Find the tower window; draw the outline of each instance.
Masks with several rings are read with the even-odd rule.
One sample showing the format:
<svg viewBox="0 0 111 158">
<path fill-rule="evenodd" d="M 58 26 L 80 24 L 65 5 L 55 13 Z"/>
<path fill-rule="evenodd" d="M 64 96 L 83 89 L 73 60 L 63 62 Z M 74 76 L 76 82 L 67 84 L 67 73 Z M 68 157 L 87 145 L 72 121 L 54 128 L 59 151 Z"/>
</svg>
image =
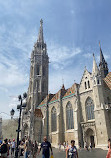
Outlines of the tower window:
<svg viewBox="0 0 111 158">
<path fill-rule="evenodd" d="M 87 83 L 85 81 L 85 89 L 87 89 Z"/>
<path fill-rule="evenodd" d="M 88 88 L 90 88 L 90 82 L 88 80 Z"/>
<path fill-rule="evenodd" d="M 45 76 L 45 65 L 43 68 L 43 76 Z"/>
<path fill-rule="evenodd" d="M 45 89 L 45 82 L 43 82 L 42 86 L 42 90 L 44 93 Z"/>
<path fill-rule="evenodd" d="M 41 74 L 40 73 L 40 67 L 41 66 L 37 65 L 37 75 Z"/>
<path fill-rule="evenodd" d="M 97 81 L 98 85 L 99 83 L 99 78 Z"/>
<path fill-rule="evenodd" d="M 40 91 L 40 82 L 41 81 L 37 80 L 36 85 L 37 90 Z"/>
</svg>

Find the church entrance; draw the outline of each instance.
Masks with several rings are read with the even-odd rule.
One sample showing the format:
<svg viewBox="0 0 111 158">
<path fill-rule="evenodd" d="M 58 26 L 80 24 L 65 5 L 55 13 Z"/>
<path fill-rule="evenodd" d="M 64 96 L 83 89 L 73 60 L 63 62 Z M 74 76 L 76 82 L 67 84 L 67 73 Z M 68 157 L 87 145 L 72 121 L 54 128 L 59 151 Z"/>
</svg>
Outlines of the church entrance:
<svg viewBox="0 0 111 158">
<path fill-rule="evenodd" d="M 86 134 L 86 141 L 89 147 L 90 145 L 90 143 L 92 147 L 95 147 L 94 132 L 92 129 L 87 129 Z"/>
</svg>

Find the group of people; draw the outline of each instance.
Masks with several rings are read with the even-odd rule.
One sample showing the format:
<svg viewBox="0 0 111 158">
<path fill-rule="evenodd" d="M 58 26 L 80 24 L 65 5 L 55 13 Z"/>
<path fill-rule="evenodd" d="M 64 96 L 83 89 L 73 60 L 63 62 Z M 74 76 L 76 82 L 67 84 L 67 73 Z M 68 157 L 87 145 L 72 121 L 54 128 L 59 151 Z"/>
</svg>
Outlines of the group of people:
<svg viewBox="0 0 111 158">
<path fill-rule="evenodd" d="M 44 137 L 43 141 L 40 146 L 40 148 L 38 148 L 38 143 L 35 141 L 34 143 L 28 138 L 25 139 L 25 138 L 22 139 L 19 144 L 19 157 L 22 156 L 24 156 L 24 158 L 36 158 L 37 154 L 38 156 L 39 154 L 42 149 L 42 158 L 50 158 L 51 155 L 53 158 L 53 153 L 51 145 L 51 143 L 47 141 L 47 137 Z M 1 153 L 0 157 L 3 158 L 7 158 L 10 152 L 13 158 L 15 154 L 16 144 L 15 139 L 13 139 L 13 141 L 6 139 L 5 139 L 2 144 L 2 141 L 0 141 L 0 155 Z M 71 140 L 71 145 L 68 145 L 68 142 L 63 144 L 65 146 L 66 154 L 66 158 L 79 158 L 78 156 L 78 152 L 76 147 L 75 145 L 75 141 L 73 140 Z M 109 148 L 106 158 L 111 158 L 111 139 L 109 139 L 108 142 L 108 148 Z M 50 152 L 51 150 L 51 154 L 50 156 Z"/>
<path fill-rule="evenodd" d="M 42 149 L 42 158 L 49 158 L 50 156 L 50 149 L 51 151 L 51 155 L 53 155 L 52 148 L 50 142 L 47 141 L 47 137 L 44 137 L 43 142 L 42 142 L 40 147 L 38 151 L 38 144 L 35 140 L 34 144 L 29 138 L 23 138 L 19 143 L 19 148 L 18 157 L 24 156 L 24 158 L 36 158 L 37 154 L 38 156 L 40 152 Z M 12 158 L 14 158 L 15 157 L 16 143 L 14 138 L 13 141 L 6 139 L 3 142 L 3 144 L 1 140 L 0 142 L 0 158 L 7 158 L 9 155 L 10 153 Z"/>
</svg>

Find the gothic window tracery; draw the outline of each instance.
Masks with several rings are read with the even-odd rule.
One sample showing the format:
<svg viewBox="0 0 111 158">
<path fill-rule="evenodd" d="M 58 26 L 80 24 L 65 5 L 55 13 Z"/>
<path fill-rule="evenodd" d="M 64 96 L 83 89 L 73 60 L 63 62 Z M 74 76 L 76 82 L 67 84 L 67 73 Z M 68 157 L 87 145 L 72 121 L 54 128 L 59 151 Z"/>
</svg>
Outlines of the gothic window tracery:
<svg viewBox="0 0 111 158">
<path fill-rule="evenodd" d="M 87 120 L 91 120 L 95 118 L 94 115 L 94 105 L 93 101 L 89 96 L 86 101 L 86 114 Z"/>
<path fill-rule="evenodd" d="M 73 110 L 72 106 L 70 102 L 68 102 L 66 106 L 66 122 L 67 130 L 70 129 L 74 129 L 74 121 L 73 114 Z"/>
<path fill-rule="evenodd" d="M 51 111 L 51 131 L 53 132 L 57 131 L 57 115 L 56 108 L 54 106 Z"/>
</svg>

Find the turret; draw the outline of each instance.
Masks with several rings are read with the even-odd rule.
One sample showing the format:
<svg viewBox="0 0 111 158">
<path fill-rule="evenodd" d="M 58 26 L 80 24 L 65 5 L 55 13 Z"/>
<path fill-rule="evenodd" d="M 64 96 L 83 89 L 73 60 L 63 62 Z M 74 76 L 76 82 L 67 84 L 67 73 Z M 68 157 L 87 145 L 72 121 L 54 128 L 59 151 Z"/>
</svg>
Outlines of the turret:
<svg viewBox="0 0 111 158">
<path fill-rule="evenodd" d="M 101 45 L 100 48 L 100 65 L 99 63 L 101 77 L 104 78 L 107 76 L 108 72 L 108 65 L 106 61 L 105 60 L 104 56 L 102 52 Z"/>
</svg>

